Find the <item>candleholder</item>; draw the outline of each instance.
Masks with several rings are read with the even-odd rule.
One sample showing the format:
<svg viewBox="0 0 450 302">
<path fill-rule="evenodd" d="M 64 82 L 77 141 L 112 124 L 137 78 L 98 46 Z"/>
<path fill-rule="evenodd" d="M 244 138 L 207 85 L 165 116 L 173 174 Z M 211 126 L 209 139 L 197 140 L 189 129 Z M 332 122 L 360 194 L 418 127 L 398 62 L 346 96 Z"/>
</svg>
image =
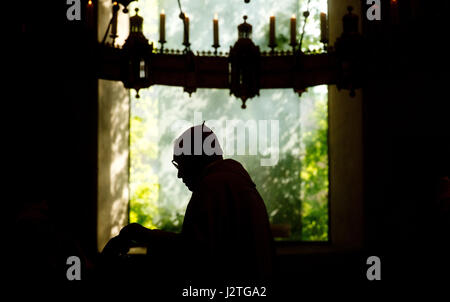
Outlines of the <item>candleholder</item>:
<svg viewBox="0 0 450 302">
<path fill-rule="evenodd" d="M 160 53 L 163 53 L 164 49 L 164 44 L 168 41 L 164 40 L 160 40 L 158 41 L 161 45 L 160 49 Z"/>
<path fill-rule="evenodd" d="M 187 53 L 191 51 L 190 46 L 191 44 L 188 42 L 184 42 L 183 45 L 185 46 L 185 50 L 184 48 L 183 53 Z"/>
<path fill-rule="evenodd" d="M 271 48 L 270 54 L 273 55 L 274 55 L 275 51 L 273 50 L 276 48 L 277 44 L 275 43 L 272 44 L 272 43 L 268 45 L 269 47 L 270 48 Z"/>
<path fill-rule="evenodd" d="M 214 55 L 218 56 L 217 55 L 217 49 L 221 46 L 218 44 L 213 44 L 212 46 L 215 50 L 214 51 Z"/>
</svg>

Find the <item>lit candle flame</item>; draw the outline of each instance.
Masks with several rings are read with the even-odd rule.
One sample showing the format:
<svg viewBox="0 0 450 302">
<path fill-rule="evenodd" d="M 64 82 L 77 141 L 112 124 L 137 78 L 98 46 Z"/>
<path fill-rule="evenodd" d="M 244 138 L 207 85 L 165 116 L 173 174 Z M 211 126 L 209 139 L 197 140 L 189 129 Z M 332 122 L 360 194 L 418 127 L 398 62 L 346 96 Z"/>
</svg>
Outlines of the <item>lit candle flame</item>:
<svg viewBox="0 0 450 302">
<path fill-rule="evenodd" d="M 163 8 L 161 11 L 161 14 L 165 14 L 165 12 Z"/>
<path fill-rule="evenodd" d="M 216 12 L 214 15 L 214 20 L 218 20 L 218 15 Z"/>
<path fill-rule="evenodd" d="M 90 0 L 88 2 L 89 7 L 90 6 L 92 5 L 92 1 Z"/>
</svg>

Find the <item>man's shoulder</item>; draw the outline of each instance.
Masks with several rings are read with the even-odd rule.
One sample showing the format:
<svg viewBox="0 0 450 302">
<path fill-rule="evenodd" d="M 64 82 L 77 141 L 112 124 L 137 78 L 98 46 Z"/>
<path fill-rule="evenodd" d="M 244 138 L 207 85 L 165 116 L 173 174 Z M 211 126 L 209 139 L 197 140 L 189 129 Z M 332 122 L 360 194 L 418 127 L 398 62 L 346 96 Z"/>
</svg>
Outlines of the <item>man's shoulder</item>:
<svg viewBox="0 0 450 302">
<path fill-rule="evenodd" d="M 220 160 L 213 163 L 207 168 L 203 176 L 204 179 L 218 178 L 225 177 L 230 177 L 239 175 L 243 176 L 248 175 L 242 165 L 238 162 L 232 159 L 223 159 L 225 160 Z"/>
<path fill-rule="evenodd" d="M 215 188 L 219 187 L 223 187 L 228 184 L 232 184 L 233 187 L 240 184 L 243 185 L 252 185 L 253 183 L 249 175 L 243 166 L 238 162 L 232 159 L 225 159 L 218 163 L 213 166 L 205 173 L 200 182 L 201 186 Z"/>
<path fill-rule="evenodd" d="M 231 181 L 233 177 L 232 173 L 225 171 L 215 171 L 215 172 L 204 175 L 200 181 L 200 185 L 204 188 L 207 188 L 222 187 L 226 184 L 230 182 Z"/>
</svg>

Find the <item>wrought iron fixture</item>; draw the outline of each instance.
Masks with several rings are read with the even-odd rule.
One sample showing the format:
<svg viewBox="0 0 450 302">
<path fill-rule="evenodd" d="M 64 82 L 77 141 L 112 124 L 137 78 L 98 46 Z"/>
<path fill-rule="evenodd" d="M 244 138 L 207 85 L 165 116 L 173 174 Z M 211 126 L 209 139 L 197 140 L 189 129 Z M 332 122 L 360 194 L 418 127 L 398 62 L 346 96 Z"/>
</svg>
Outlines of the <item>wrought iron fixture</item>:
<svg viewBox="0 0 450 302">
<path fill-rule="evenodd" d="M 252 98 L 257 95 L 259 96 L 259 90 L 260 54 L 259 47 L 255 45 L 251 39 L 252 30 L 252 26 L 246 22 L 248 16 L 243 16 L 244 22 L 238 26 L 239 38 L 235 44 L 230 49 L 229 55 L 230 79 L 230 93 L 242 100 L 242 108 L 245 109 L 247 99 Z"/>
<path fill-rule="evenodd" d="M 337 40 L 334 48 L 327 46 L 328 40 L 326 35 L 321 35 L 321 41 L 324 45 L 324 51 L 303 52 L 301 48 L 302 39 L 297 43 L 296 32 L 291 33 L 291 41 L 292 51 L 277 51 L 274 44 L 271 52 L 261 51 L 251 40 L 252 27 L 247 21 L 247 16 L 244 16 L 244 22 L 238 26 L 238 39 L 227 53 L 217 51 L 219 44 L 215 36 L 214 51 L 193 52 L 190 48 L 187 19 L 179 2 L 180 14 L 184 29 L 184 50 L 165 49 L 165 29 L 160 31 L 160 48 L 156 49 L 148 41 L 142 33 L 143 18 L 137 15 L 130 17 L 130 34 L 123 47 L 119 48 L 113 44 L 100 43 L 98 48 L 100 68 L 98 78 L 123 81 L 125 87 L 138 90 L 155 85 L 165 85 L 182 87 L 190 96 L 198 88 L 216 88 L 229 89 L 231 94 L 242 100 L 242 108 L 246 108 L 247 100 L 259 94 L 260 89 L 277 88 L 291 88 L 300 95 L 309 87 L 326 84 L 336 84 L 339 89 L 348 89 L 353 97 L 355 89 L 360 88 L 364 63 L 362 56 L 365 47 L 363 37 L 358 31 L 358 18 L 348 7 L 348 14 L 343 17 L 344 32 Z M 114 1 L 113 10 L 117 13 L 119 3 L 125 7 L 133 0 Z M 296 27 L 295 19 L 291 20 L 291 30 Z M 306 20 L 309 15 L 309 11 L 305 11 L 303 15 Z M 321 21 L 326 23 L 326 17 L 321 14 Z"/>
<path fill-rule="evenodd" d="M 136 15 L 130 18 L 130 28 L 129 35 L 122 48 L 122 63 L 121 78 L 126 88 L 132 88 L 136 90 L 136 98 L 139 98 L 139 90 L 143 88 L 148 88 L 151 84 L 149 67 L 153 50 L 153 44 L 149 44 L 143 33 L 143 18 L 138 15 L 139 8 L 135 8 Z"/>
<path fill-rule="evenodd" d="M 351 97 L 355 95 L 355 88 L 361 87 L 362 83 L 361 82 L 364 64 L 363 59 L 365 45 L 363 37 L 358 32 L 358 16 L 352 13 L 353 7 L 347 7 L 348 13 L 343 18 L 343 34 L 339 37 L 335 43 L 336 54 L 338 62 L 338 70 L 339 72 L 336 84 L 339 89 L 349 89 Z"/>
</svg>

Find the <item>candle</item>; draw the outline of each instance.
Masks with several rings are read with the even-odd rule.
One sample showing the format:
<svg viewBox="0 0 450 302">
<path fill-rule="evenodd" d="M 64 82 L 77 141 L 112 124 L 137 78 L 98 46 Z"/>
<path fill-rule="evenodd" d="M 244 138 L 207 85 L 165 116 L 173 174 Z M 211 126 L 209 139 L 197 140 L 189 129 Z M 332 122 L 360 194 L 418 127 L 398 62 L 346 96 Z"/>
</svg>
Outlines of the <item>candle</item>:
<svg viewBox="0 0 450 302">
<path fill-rule="evenodd" d="M 291 42 L 289 43 L 292 45 L 296 45 L 296 38 L 297 34 L 296 27 L 296 19 L 295 15 L 293 15 L 290 20 L 290 38 Z"/>
<path fill-rule="evenodd" d="M 165 42 L 165 15 L 164 10 L 162 10 L 160 16 L 160 42 Z"/>
<path fill-rule="evenodd" d="M 392 0 L 390 1 L 391 7 L 391 23 L 395 25 L 398 25 L 399 23 L 399 17 L 398 4 L 398 0 Z"/>
<path fill-rule="evenodd" d="M 320 20 L 321 38 L 321 43 L 328 42 L 327 27 L 327 17 L 326 13 L 322 12 L 320 14 Z"/>
<path fill-rule="evenodd" d="M 116 2 L 114 2 L 113 5 L 113 15 L 111 23 L 111 33 L 110 37 L 112 37 L 113 41 L 118 37 L 117 34 L 117 28 L 119 4 Z"/>
<path fill-rule="evenodd" d="M 187 15 L 185 13 L 184 28 L 184 40 L 183 44 L 189 44 L 189 19 Z"/>
<path fill-rule="evenodd" d="M 94 23 L 93 5 L 93 4 L 92 0 L 89 0 L 87 4 L 87 7 L 86 20 L 88 28 L 92 28 Z"/>
<path fill-rule="evenodd" d="M 270 16 L 270 28 L 269 41 L 269 45 L 275 45 L 275 16 L 271 15 L 273 16 Z"/>
<path fill-rule="evenodd" d="M 213 20 L 213 43 L 215 46 L 219 45 L 219 39 L 218 22 L 218 18 L 217 13 L 216 13 Z"/>
</svg>

